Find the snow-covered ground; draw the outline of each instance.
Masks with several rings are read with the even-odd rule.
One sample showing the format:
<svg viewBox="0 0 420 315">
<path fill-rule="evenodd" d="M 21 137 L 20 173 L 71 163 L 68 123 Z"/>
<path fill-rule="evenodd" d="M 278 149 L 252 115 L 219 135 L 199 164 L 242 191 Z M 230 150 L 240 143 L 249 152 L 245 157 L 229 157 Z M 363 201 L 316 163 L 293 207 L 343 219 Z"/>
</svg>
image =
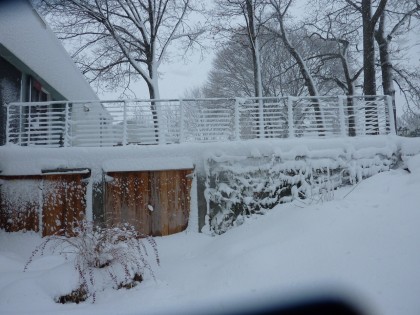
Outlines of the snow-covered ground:
<svg viewBox="0 0 420 315">
<path fill-rule="evenodd" d="M 70 263 L 57 255 L 46 255 L 36 258 L 25 273 L 23 268 L 33 249 L 42 240 L 35 233 L 6 233 L 0 230 L 0 314 L 144 314 L 179 313 L 222 312 L 235 306 L 245 307 L 261 303 L 273 303 L 307 296 L 332 293 L 341 295 L 360 306 L 369 314 L 412 315 L 420 313 L 420 253 L 419 249 L 420 231 L 420 155 L 416 155 L 405 162 L 412 173 L 399 169 L 375 175 L 355 186 L 344 188 L 334 192 L 333 200 L 309 200 L 280 205 L 265 215 L 250 219 L 242 225 L 222 235 L 213 237 L 193 232 L 186 232 L 157 239 L 161 262 L 161 267 L 155 267 L 156 281 L 149 277 L 134 289 L 109 290 L 98 292 L 95 304 L 89 303 L 60 305 L 53 302 L 54 297 L 76 287 L 77 275 Z"/>
</svg>

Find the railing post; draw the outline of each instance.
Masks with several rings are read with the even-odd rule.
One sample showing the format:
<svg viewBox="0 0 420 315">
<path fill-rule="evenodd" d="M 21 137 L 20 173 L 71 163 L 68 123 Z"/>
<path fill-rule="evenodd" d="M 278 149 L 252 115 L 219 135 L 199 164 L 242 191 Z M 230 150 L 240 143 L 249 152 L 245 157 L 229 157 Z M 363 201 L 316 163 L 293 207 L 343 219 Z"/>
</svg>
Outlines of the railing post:
<svg viewBox="0 0 420 315">
<path fill-rule="evenodd" d="M 65 113 L 64 130 L 64 141 L 63 145 L 64 147 L 68 147 L 70 144 L 69 130 L 70 126 L 69 115 L 69 104 L 67 101 L 65 104 Z"/>
<path fill-rule="evenodd" d="M 264 107 L 263 99 L 260 97 L 258 98 L 259 102 L 259 115 L 258 119 L 259 123 L 259 138 L 264 138 Z"/>
<path fill-rule="evenodd" d="M 241 140 L 240 139 L 240 110 L 239 112 L 240 100 L 237 98 L 235 98 L 234 111 L 234 139 L 237 141 Z"/>
<path fill-rule="evenodd" d="M 341 136 L 345 137 L 347 136 L 345 120 L 344 103 L 347 98 L 346 97 L 346 96 L 341 95 L 339 96 L 338 97 L 339 116 L 340 122 L 340 126 Z"/>
<path fill-rule="evenodd" d="M 185 129 L 184 108 L 184 103 L 182 99 L 179 100 L 180 114 L 180 135 L 179 142 L 182 143 L 185 141 L 185 132 L 184 127 Z"/>
<path fill-rule="evenodd" d="M 165 133 L 163 121 L 163 116 L 162 112 L 161 103 L 157 102 L 156 103 L 156 108 L 158 120 L 157 119 L 158 137 L 158 144 L 166 144 Z"/>
<path fill-rule="evenodd" d="M 127 113 L 126 102 L 124 99 L 123 104 L 123 124 L 122 141 L 122 146 L 126 146 L 127 144 Z"/>
<path fill-rule="evenodd" d="M 10 143 L 10 106 L 8 103 L 6 106 L 6 145 Z"/>
<path fill-rule="evenodd" d="M 396 135 L 395 121 L 393 105 L 392 97 L 388 95 L 385 95 L 385 106 L 388 106 L 389 117 L 389 121 L 390 127 L 389 125 L 390 134 Z"/>
<path fill-rule="evenodd" d="M 28 138 L 27 145 L 29 146 L 31 143 L 31 136 L 32 120 L 31 122 L 32 118 L 31 116 L 32 114 L 32 107 L 33 106 L 29 105 L 28 114 Z"/>
<path fill-rule="evenodd" d="M 295 136 L 294 124 L 293 105 L 293 98 L 290 96 L 287 97 L 288 116 L 288 124 L 289 138 L 294 138 Z"/>
<path fill-rule="evenodd" d="M 24 128 L 23 127 L 23 111 L 22 106 L 19 106 L 19 117 L 18 138 L 19 136 L 18 141 L 19 146 L 22 146 L 22 133 Z"/>
</svg>

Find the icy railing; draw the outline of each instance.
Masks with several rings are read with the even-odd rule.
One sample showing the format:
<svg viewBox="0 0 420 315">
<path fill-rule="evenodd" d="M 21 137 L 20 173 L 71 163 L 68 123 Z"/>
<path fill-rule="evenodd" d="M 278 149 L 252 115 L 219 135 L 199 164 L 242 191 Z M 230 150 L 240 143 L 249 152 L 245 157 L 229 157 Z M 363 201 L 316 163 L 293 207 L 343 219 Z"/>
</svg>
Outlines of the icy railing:
<svg viewBox="0 0 420 315">
<path fill-rule="evenodd" d="M 78 101 L 14 103 L 7 104 L 7 142 L 25 146 L 35 145 L 52 147 L 83 146 L 124 146 L 130 144 L 163 144 L 172 143 L 230 141 L 263 138 L 323 137 L 395 134 L 395 126 L 391 99 L 387 96 L 330 96 L 326 97 L 281 97 L 157 100 Z"/>
</svg>

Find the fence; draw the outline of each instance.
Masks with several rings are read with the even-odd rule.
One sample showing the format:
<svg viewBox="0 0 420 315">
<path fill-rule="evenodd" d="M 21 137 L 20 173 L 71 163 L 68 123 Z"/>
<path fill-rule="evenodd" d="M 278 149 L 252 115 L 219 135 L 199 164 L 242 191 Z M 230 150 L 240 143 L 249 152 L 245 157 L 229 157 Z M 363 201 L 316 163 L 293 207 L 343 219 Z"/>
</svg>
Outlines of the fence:
<svg viewBox="0 0 420 315">
<path fill-rule="evenodd" d="M 38 145 L 51 147 L 70 146 L 123 146 L 130 144 L 159 144 L 193 142 L 231 141 L 261 138 L 323 137 L 395 134 L 395 125 L 391 99 L 387 96 L 324 96 L 322 97 L 287 97 L 241 98 L 159 100 L 76 101 L 20 103 L 11 103 L 7 105 L 7 143 L 13 143 L 24 146 Z"/>
</svg>

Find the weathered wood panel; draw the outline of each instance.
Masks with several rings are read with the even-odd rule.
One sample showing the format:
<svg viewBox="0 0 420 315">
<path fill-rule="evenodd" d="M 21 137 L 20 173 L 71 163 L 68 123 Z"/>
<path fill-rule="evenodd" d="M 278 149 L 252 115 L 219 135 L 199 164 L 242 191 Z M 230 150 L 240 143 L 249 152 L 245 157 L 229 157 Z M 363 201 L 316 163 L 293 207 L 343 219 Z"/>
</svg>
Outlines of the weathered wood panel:
<svg viewBox="0 0 420 315">
<path fill-rule="evenodd" d="M 0 227 L 10 232 L 25 230 L 32 230 L 38 232 L 40 228 L 43 236 L 56 234 L 73 236 L 73 228 L 85 217 L 87 183 L 83 180 L 90 176 L 90 173 L 47 174 L 26 176 L 1 176 L 2 182 L 0 193 Z"/>
<path fill-rule="evenodd" d="M 107 179 L 105 185 L 105 217 L 107 224 L 112 225 L 124 223 L 132 224 L 140 232 L 149 235 L 157 236 L 168 235 L 182 231 L 187 228 L 190 208 L 190 194 L 192 181 L 189 175 L 194 171 L 190 169 L 188 170 L 148 171 L 124 172 L 108 172 L 105 177 Z"/>
<path fill-rule="evenodd" d="M 138 231 L 143 231 L 141 232 L 148 235 L 152 235 L 152 213 L 149 208 L 149 205 L 151 205 L 151 195 L 150 176 L 149 172 L 142 172 L 137 175 L 137 180 L 135 187 L 135 195 L 137 198 L 137 202 L 135 202 L 135 220 L 134 220 L 137 224 Z M 134 173 L 133 176 L 136 176 Z"/>
<path fill-rule="evenodd" d="M 24 231 L 39 231 L 39 218 L 38 214 L 39 210 L 39 198 L 41 177 L 32 176 L 32 177 L 25 176 L 8 178 L 4 177 L 1 177 L 0 196 L 0 228 L 2 228 L 9 232 Z"/>
<path fill-rule="evenodd" d="M 85 218 L 86 200 L 86 190 L 87 184 L 84 180 L 86 174 L 58 174 L 56 175 L 45 175 L 43 185 L 43 203 L 42 210 L 43 236 L 56 234 L 57 235 L 63 235 L 72 236 L 74 227 L 76 227 L 80 221 Z"/>
<path fill-rule="evenodd" d="M 173 178 L 173 185 L 169 186 L 166 197 L 169 208 L 174 210 L 167 214 L 169 219 L 168 224 L 168 230 L 172 233 L 176 233 L 186 229 L 188 222 L 184 220 L 190 215 L 185 211 L 189 211 L 190 199 L 190 192 L 192 183 L 192 179 L 188 175 L 191 173 L 185 170 L 176 172 L 174 171 L 168 172 L 169 178 Z"/>
</svg>

